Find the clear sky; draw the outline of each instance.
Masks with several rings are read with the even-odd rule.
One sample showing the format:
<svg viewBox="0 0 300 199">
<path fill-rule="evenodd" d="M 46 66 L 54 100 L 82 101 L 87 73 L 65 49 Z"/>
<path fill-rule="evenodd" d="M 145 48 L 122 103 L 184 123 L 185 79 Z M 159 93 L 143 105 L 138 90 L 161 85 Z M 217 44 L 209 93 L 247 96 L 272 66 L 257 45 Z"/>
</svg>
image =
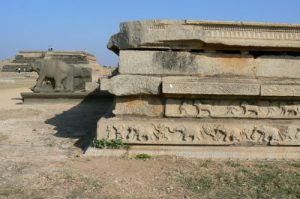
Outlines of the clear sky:
<svg viewBox="0 0 300 199">
<path fill-rule="evenodd" d="M 124 21 L 154 19 L 188 19 L 211 20 L 226 20 L 249 21 L 294 23 L 300 23 L 300 0 L 0 0 L 0 60 L 14 56 L 20 50 L 47 50 L 50 45 L 56 50 L 85 50 L 95 55 L 99 63 L 103 65 L 117 65 L 117 56 L 105 47 L 111 35 L 119 31 L 119 23 Z"/>
</svg>

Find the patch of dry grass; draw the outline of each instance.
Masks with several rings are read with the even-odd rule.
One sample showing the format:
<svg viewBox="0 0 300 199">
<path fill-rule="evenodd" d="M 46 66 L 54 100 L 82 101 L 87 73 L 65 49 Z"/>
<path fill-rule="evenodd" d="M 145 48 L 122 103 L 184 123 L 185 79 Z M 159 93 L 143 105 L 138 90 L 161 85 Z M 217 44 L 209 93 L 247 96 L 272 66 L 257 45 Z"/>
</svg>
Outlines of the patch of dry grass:
<svg viewBox="0 0 300 199">
<path fill-rule="evenodd" d="M 192 191 L 193 197 L 198 198 L 246 198 L 300 198 L 300 162 L 295 162 L 291 163 L 285 162 L 247 162 L 227 161 L 223 162 L 205 161 L 197 169 L 190 172 L 180 173 L 175 178 L 188 190 Z"/>
</svg>

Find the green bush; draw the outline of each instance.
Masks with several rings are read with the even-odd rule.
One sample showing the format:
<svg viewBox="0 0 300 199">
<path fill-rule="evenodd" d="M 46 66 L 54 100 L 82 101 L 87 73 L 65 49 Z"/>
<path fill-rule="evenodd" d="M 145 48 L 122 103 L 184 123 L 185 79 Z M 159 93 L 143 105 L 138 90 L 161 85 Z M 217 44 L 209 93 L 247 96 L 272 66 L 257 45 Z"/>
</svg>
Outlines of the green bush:
<svg viewBox="0 0 300 199">
<path fill-rule="evenodd" d="M 96 138 L 92 141 L 91 146 L 95 148 L 106 149 L 117 149 L 124 148 L 126 145 L 123 144 L 121 139 L 109 140 L 106 139 L 98 140 Z"/>
<path fill-rule="evenodd" d="M 135 159 L 140 160 L 147 160 L 151 158 L 151 156 L 147 154 L 139 154 L 135 156 Z"/>
</svg>

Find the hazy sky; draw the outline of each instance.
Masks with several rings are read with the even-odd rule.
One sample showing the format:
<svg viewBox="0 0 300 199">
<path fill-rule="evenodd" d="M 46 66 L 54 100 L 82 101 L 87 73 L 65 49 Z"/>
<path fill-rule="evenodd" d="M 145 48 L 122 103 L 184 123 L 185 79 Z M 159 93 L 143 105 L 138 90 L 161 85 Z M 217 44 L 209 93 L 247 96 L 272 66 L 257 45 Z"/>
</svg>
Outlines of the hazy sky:
<svg viewBox="0 0 300 199">
<path fill-rule="evenodd" d="M 95 55 L 99 63 L 105 65 L 117 65 L 117 56 L 105 47 L 111 35 L 119 31 L 119 23 L 123 21 L 153 19 L 188 19 L 211 20 L 227 20 L 250 21 L 295 23 L 300 23 L 300 0 L 112 0 L 108 1 L 102 0 L 0 0 L 0 60 L 14 56 L 20 50 L 46 50 L 50 45 L 56 50 L 85 50 Z"/>
</svg>

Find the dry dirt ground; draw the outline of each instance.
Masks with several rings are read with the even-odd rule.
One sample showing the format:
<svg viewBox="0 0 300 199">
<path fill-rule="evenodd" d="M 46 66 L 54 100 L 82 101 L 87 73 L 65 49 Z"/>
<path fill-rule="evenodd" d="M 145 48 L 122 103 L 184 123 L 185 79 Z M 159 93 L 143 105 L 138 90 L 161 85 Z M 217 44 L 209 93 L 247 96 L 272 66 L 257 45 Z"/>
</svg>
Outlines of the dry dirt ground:
<svg viewBox="0 0 300 199">
<path fill-rule="evenodd" d="M 20 92 L 28 91 L 29 87 L 34 83 L 34 77 L 29 76 L 25 77 L 21 74 L 0 74 L 0 198 L 123 198 L 271 198 L 300 198 L 300 162 L 293 161 L 257 162 L 224 161 L 208 160 L 185 159 L 176 157 L 152 157 L 148 160 L 139 160 L 127 157 L 118 158 L 114 157 L 87 157 L 83 155 L 83 150 L 90 141 L 96 128 L 96 123 L 111 105 L 111 100 L 102 100 L 96 103 L 83 102 L 79 103 L 32 104 L 28 105 L 22 104 L 20 97 Z"/>
</svg>

